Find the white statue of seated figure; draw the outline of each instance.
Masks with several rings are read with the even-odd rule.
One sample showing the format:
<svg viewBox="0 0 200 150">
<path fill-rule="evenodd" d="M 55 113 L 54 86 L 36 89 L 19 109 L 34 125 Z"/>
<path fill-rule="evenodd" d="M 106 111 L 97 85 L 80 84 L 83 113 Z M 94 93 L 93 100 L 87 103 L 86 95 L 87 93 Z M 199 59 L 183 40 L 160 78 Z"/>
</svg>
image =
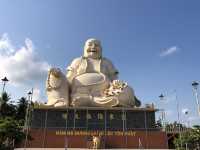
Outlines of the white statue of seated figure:
<svg viewBox="0 0 200 150">
<path fill-rule="evenodd" d="M 70 88 L 71 104 L 74 106 L 100 106 L 105 107 L 122 106 L 126 107 L 139 106 L 140 102 L 135 98 L 133 90 L 125 83 L 121 81 L 117 80 L 118 72 L 110 61 L 106 58 L 102 57 L 102 49 L 100 41 L 94 39 L 90 39 L 86 41 L 84 48 L 84 53 L 82 57 L 77 58 L 73 60 L 71 64 L 67 69 L 67 78 L 70 84 Z"/>
<path fill-rule="evenodd" d="M 73 60 L 71 64 L 67 69 L 67 75 L 68 76 L 64 77 L 62 72 L 56 68 L 52 68 L 49 72 L 47 83 L 47 87 L 48 105 L 60 106 L 71 105 L 75 107 L 85 106 L 87 107 L 91 106 L 96 107 L 109 107 L 118 106 L 127 107 L 140 106 L 140 101 L 138 101 L 134 94 L 133 90 L 124 82 L 117 80 L 118 72 L 111 62 L 106 58 L 102 56 L 102 49 L 100 41 L 94 39 L 90 39 L 86 41 L 84 48 L 84 53 L 82 57 L 77 58 Z"/>
</svg>

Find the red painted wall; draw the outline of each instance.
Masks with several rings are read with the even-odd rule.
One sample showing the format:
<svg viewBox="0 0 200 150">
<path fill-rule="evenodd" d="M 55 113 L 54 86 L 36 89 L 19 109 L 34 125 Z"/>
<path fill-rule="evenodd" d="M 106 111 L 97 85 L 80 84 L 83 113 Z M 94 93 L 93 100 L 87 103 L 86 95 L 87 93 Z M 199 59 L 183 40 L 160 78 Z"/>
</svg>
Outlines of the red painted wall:
<svg viewBox="0 0 200 150">
<path fill-rule="evenodd" d="M 134 136 L 112 135 L 103 136 L 103 140 L 101 141 L 104 141 L 105 148 L 139 148 L 139 139 L 140 139 L 142 147 L 144 148 L 159 149 L 163 149 L 168 148 L 167 143 L 167 136 L 165 132 L 159 131 L 147 131 L 149 132 L 142 131 L 138 131 L 134 130 L 135 134 Z M 47 131 L 40 129 L 31 129 L 30 134 L 33 139 L 33 140 L 26 143 L 27 147 L 36 148 L 64 148 L 67 140 L 67 147 L 76 148 L 87 148 L 88 146 L 88 136 L 84 135 L 73 135 L 69 136 L 61 135 L 56 135 L 56 130 L 45 130 Z M 24 143 L 22 145 L 21 147 L 24 147 Z"/>
</svg>

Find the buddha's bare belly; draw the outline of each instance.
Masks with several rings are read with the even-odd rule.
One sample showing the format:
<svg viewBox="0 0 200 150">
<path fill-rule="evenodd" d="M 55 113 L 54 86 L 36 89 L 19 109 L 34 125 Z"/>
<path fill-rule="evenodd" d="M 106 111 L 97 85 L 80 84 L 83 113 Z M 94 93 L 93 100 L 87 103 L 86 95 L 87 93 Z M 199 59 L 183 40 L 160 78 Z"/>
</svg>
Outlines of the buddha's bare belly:
<svg viewBox="0 0 200 150">
<path fill-rule="evenodd" d="M 73 82 L 74 86 L 79 86 L 77 87 L 84 86 L 92 86 L 104 84 L 106 82 L 106 78 L 103 74 L 99 73 L 87 73 L 80 75 L 75 78 Z"/>
<path fill-rule="evenodd" d="M 72 95 L 76 97 L 89 96 L 102 96 L 104 92 L 104 90 L 108 88 L 109 86 L 110 81 L 108 80 L 104 74 L 100 73 L 87 73 L 80 75 L 74 78 L 72 85 Z"/>
<path fill-rule="evenodd" d="M 72 99 L 72 105 L 77 106 L 117 106 L 118 104 L 125 105 L 131 105 L 131 107 L 134 103 L 132 98 L 134 94 L 130 88 L 125 86 L 123 90 L 118 89 L 121 91 L 119 93 L 115 94 L 109 96 L 105 95 L 105 90 L 108 90 L 109 87 L 112 82 L 109 81 L 104 74 L 98 73 L 85 73 L 74 78 L 73 82 Z M 110 89 L 111 92 L 115 91 L 113 90 L 115 89 Z"/>
</svg>

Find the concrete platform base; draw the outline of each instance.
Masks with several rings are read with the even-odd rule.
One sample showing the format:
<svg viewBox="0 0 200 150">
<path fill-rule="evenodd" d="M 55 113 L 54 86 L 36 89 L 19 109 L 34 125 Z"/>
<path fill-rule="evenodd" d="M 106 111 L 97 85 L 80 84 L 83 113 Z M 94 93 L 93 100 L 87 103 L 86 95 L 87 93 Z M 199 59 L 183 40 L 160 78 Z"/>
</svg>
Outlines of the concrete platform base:
<svg viewBox="0 0 200 150">
<path fill-rule="evenodd" d="M 80 148 L 17 148 L 14 150 L 90 150 L 92 149 Z M 126 149 L 122 148 L 124 149 L 100 149 L 103 150 L 138 150 L 136 149 Z M 157 149 L 147 149 L 150 150 L 159 150 Z M 167 149 L 158 149 L 161 150 L 169 150 Z M 141 150 L 145 150 L 143 149 L 138 149 Z"/>
</svg>

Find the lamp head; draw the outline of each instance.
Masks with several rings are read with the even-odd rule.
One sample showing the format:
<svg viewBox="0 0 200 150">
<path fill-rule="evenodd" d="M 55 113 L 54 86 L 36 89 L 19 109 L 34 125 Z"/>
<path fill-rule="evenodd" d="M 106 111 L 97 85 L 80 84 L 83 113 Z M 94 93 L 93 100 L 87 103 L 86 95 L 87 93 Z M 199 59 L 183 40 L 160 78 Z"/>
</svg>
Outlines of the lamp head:
<svg viewBox="0 0 200 150">
<path fill-rule="evenodd" d="M 8 81 L 7 77 L 2 78 L 4 79 L 0 79 L 4 82 L 8 82 L 9 80 Z"/>
<path fill-rule="evenodd" d="M 162 94 L 159 96 L 160 100 L 163 100 L 164 99 L 164 95 Z"/>
<path fill-rule="evenodd" d="M 192 84 L 193 88 L 196 89 L 198 88 L 199 83 L 197 81 L 193 81 Z"/>
<path fill-rule="evenodd" d="M 30 90 L 27 94 L 30 96 L 31 94 L 32 96 L 32 92 Z"/>
</svg>

